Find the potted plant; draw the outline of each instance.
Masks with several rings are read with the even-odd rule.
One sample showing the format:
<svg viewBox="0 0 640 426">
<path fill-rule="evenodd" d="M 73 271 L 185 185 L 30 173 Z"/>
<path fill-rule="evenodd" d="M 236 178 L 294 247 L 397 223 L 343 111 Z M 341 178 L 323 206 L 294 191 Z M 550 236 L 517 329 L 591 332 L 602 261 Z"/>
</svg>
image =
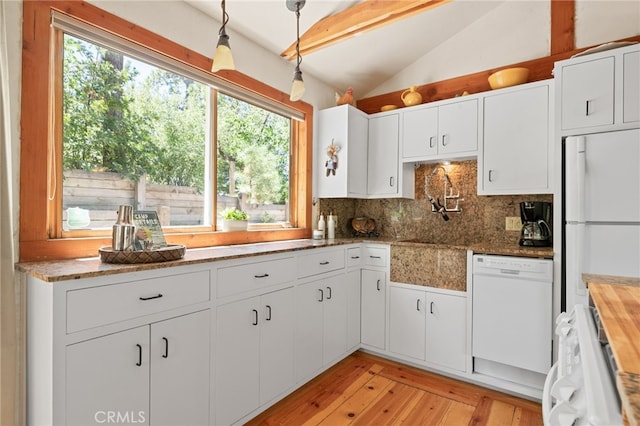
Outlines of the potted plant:
<svg viewBox="0 0 640 426">
<path fill-rule="evenodd" d="M 222 231 L 238 231 L 247 230 L 248 226 L 248 221 L 249 217 L 247 213 L 241 210 L 234 208 L 227 208 L 221 213 L 222 219 Z"/>
</svg>

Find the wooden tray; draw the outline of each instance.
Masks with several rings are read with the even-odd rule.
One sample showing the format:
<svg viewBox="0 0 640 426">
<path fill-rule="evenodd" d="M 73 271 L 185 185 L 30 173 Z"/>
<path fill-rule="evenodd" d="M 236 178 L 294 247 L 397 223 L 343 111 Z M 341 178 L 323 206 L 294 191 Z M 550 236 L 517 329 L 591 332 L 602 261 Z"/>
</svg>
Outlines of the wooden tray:
<svg viewBox="0 0 640 426">
<path fill-rule="evenodd" d="M 100 258 L 103 263 L 124 264 L 149 263 L 171 261 L 183 258 L 187 248 L 183 245 L 168 245 L 167 247 L 159 249 L 142 251 L 127 251 L 113 250 L 112 247 L 103 247 L 99 249 Z"/>
</svg>

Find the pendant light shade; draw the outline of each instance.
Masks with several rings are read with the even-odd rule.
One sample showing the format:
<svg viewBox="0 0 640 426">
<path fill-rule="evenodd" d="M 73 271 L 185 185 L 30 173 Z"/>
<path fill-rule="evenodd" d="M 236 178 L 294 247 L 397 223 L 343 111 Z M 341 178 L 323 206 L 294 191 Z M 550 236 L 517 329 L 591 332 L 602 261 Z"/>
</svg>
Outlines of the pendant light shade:
<svg viewBox="0 0 640 426">
<path fill-rule="evenodd" d="M 302 77 L 302 73 L 298 67 L 296 67 L 296 72 L 295 70 L 293 82 L 290 95 L 290 101 L 297 101 L 301 99 L 305 92 L 305 86 Z"/>
<path fill-rule="evenodd" d="M 305 92 L 305 86 L 302 78 L 302 74 L 300 67 L 302 60 L 299 47 L 300 43 L 299 25 L 300 15 L 300 10 L 305 4 L 305 0 L 286 0 L 286 5 L 288 9 L 295 12 L 296 16 L 296 54 L 297 62 L 294 74 L 293 82 L 290 95 L 290 101 L 297 101 L 301 99 Z"/>
<path fill-rule="evenodd" d="M 221 4 L 222 6 L 222 25 L 219 31 L 219 37 L 212 65 L 212 72 L 216 72 L 222 70 L 235 70 L 235 67 L 229 42 L 229 37 L 226 33 L 225 27 L 228 22 L 229 18 L 226 12 L 226 4 L 225 0 L 222 0 Z"/>
</svg>

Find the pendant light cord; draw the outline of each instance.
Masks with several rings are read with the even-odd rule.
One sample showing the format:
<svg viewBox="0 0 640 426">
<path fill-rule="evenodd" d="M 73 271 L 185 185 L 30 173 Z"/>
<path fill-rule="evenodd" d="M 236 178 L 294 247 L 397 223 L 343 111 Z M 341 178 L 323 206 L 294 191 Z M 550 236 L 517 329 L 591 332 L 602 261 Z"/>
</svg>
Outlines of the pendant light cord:
<svg viewBox="0 0 640 426">
<path fill-rule="evenodd" d="M 226 0 L 222 0 L 221 2 L 222 10 L 222 25 L 219 31 L 219 35 L 221 35 L 225 34 L 225 27 L 229 20 L 229 16 L 226 11 Z"/>
<path fill-rule="evenodd" d="M 300 53 L 300 47 L 299 49 L 300 43 L 299 27 L 300 13 L 300 2 L 296 2 L 296 11 L 297 33 L 296 31 L 297 37 L 296 48 L 297 62 L 296 71 L 300 71 L 300 65 L 302 61 L 302 59 Z"/>
</svg>

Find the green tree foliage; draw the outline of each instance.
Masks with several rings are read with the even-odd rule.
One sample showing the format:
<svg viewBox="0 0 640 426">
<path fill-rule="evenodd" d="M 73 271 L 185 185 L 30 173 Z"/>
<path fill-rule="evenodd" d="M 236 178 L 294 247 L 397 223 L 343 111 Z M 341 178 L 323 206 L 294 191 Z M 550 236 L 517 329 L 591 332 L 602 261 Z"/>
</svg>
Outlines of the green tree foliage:
<svg viewBox="0 0 640 426">
<path fill-rule="evenodd" d="M 146 117 L 134 114 L 131 107 L 132 99 L 124 95 L 123 88 L 132 83 L 136 76 L 136 71 L 127 66 L 121 69 L 115 69 L 113 62 L 105 59 L 105 50 L 95 48 L 77 39 L 65 37 L 64 85 L 63 106 L 63 123 L 64 167 L 67 171 L 71 169 L 113 171 L 135 179 L 151 167 L 149 159 L 153 157 L 157 150 L 150 137 L 149 128 Z"/>
<path fill-rule="evenodd" d="M 211 123 L 210 98 L 212 91 L 209 87 L 185 77 L 137 62 L 120 54 L 66 35 L 64 41 L 63 128 L 63 147 L 64 169 L 97 170 L 115 172 L 135 180 L 146 173 L 150 182 L 161 184 L 191 186 L 204 193 L 208 151 L 208 129 Z M 284 203 L 288 201 L 289 180 L 290 120 L 224 94 L 219 94 L 217 108 L 218 144 L 217 193 L 229 194 L 231 188 L 248 194 L 253 203 Z"/>
<path fill-rule="evenodd" d="M 230 179 L 234 179 L 237 190 L 249 194 L 251 202 L 282 204 L 289 200 L 290 120 L 283 117 L 224 94 L 218 94 L 218 192 L 230 193 Z M 229 162 L 234 162 L 238 176 L 229 176 Z"/>
</svg>

